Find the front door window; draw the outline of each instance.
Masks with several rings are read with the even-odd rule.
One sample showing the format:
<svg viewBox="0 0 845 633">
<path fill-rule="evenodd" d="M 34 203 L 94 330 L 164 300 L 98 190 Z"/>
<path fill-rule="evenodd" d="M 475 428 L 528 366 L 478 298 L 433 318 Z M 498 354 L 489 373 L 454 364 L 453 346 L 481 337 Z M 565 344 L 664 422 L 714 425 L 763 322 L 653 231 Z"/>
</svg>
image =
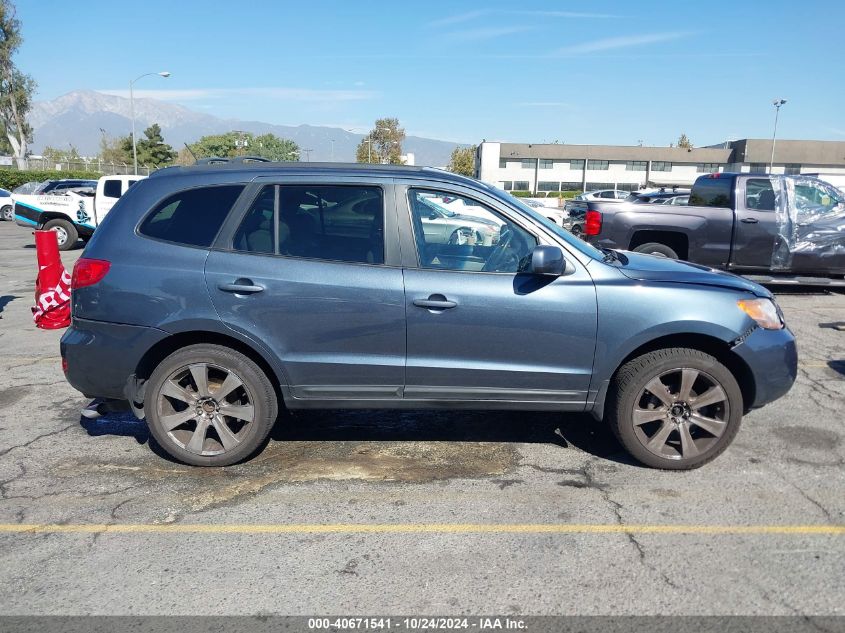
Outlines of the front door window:
<svg viewBox="0 0 845 633">
<path fill-rule="evenodd" d="M 412 189 L 408 194 L 421 268 L 475 272 L 495 272 L 516 273 L 524 269 L 537 242 L 535 237 L 501 214 L 474 200 L 446 192 Z"/>
</svg>

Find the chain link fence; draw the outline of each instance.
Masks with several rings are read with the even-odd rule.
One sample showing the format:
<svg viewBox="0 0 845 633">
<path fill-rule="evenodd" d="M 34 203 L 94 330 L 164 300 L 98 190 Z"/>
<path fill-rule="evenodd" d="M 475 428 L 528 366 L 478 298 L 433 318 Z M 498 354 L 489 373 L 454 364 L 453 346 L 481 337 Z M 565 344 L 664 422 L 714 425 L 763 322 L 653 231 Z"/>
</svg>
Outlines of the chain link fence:
<svg viewBox="0 0 845 633">
<path fill-rule="evenodd" d="M 26 165 L 25 169 L 51 171 L 57 172 L 57 178 L 61 178 L 61 171 L 77 171 L 96 172 L 106 175 L 130 174 L 134 173 L 133 164 L 108 162 L 97 159 L 80 159 L 65 161 L 57 161 L 44 158 L 25 158 Z M 157 166 L 149 166 L 138 164 L 138 174 L 149 176 L 151 172 L 156 170 Z M 17 163 L 13 161 L 9 167 L 13 169 L 17 167 Z"/>
</svg>

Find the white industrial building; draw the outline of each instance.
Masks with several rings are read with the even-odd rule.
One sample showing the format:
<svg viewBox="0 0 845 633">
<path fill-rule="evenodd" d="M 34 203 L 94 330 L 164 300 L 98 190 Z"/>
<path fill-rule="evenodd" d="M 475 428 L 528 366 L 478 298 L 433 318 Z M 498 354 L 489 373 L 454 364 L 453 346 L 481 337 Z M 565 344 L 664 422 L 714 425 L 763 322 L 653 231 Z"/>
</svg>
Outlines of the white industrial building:
<svg viewBox="0 0 845 633">
<path fill-rule="evenodd" d="M 702 174 L 726 171 L 763 172 L 768 170 L 772 146 L 772 140 L 744 139 L 713 146 L 698 148 L 550 144 L 505 143 L 484 141 L 478 146 L 476 160 L 476 178 L 506 190 L 538 193 L 554 191 L 582 191 L 613 188 L 631 190 L 649 186 L 689 186 Z M 845 142 L 783 140 L 776 143 L 773 173 L 820 173 L 845 174 Z"/>
</svg>

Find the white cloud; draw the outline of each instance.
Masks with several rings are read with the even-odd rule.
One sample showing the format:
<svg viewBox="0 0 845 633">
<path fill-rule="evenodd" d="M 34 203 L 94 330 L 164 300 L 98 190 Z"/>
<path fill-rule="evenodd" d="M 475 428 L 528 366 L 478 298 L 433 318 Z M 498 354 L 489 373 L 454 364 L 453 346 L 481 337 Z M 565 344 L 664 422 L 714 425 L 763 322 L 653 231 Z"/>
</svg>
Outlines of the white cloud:
<svg viewBox="0 0 845 633">
<path fill-rule="evenodd" d="M 517 104 L 518 106 L 523 107 L 572 107 L 572 104 L 566 102 L 556 101 L 535 101 L 533 102 L 522 102 Z"/>
<path fill-rule="evenodd" d="M 668 32 L 666 33 L 660 33 L 614 37 L 595 40 L 562 48 L 555 51 L 556 55 L 574 55 L 605 51 L 631 47 L 679 39 L 691 34 L 688 32 Z"/>
<path fill-rule="evenodd" d="M 518 26 L 508 26 L 504 27 L 483 27 L 472 29 L 467 29 L 448 33 L 448 37 L 455 40 L 474 41 L 497 38 L 504 36 L 527 31 L 532 29 L 530 27 Z"/>
<path fill-rule="evenodd" d="M 486 10 L 477 10 L 443 17 L 429 22 L 427 26 L 434 27 L 449 26 L 467 22 L 495 14 L 501 15 L 518 16 L 527 18 L 536 17 L 586 19 L 596 19 L 617 18 L 617 15 L 601 13 L 566 11 L 519 10 L 495 9 L 488 9 Z"/>
<path fill-rule="evenodd" d="M 447 26 L 473 20 L 491 13 L 489 10 L 477 10 L 459 14 L 448 16 L 429 22 L 428 26 L 436 27 L 443 26 Z"/>
<path fill-rule="evenodd" d="M 262 87 L 251 87 L 247 88 L 162 89 L 134 90 L 135 97 L 148 98 L 166 101 L 188 101 L 245 96 L 292 101 L 319 102 L 369 100 L 377 97 L 379 93 L 368 90 L 323 90 L 300 88 Z M 124 97 L 129 97 L 129 91 L 125 89 L 102 89 L 97 92 Z"/>
</svg>

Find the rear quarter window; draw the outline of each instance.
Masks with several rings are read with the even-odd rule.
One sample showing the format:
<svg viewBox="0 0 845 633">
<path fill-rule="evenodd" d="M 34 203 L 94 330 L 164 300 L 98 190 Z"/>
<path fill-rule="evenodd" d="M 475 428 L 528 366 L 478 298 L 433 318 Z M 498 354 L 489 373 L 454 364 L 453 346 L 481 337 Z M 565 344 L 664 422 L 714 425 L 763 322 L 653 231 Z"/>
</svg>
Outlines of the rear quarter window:
<svg viewBox="0 0 845 633">
<path fill-rule="evenodd" d="M 244 189 L 244 185 L 224 185 L 190 189 L 172 195 L 160 202 L 144 220 L 139 228 L 139 233 L 148 237 L 191 246 L 206 247 L 210 246 L 235 202 Z"/>
<path fill-rule="evenodd" d="M 106 197 L 115 198 L 119 198 L 121 195 L 121 180 L 105 180 L 103 188 L 103 195 Z"/>
<path fill-rule="evenodd" d="M 716 178 L 704 177 L 697 179 L 690 194 L 689 204 L 693 206 L 720 207 L 731 208 L 731 203 L 733 187 L 733 178 Z"/>
</svg>

